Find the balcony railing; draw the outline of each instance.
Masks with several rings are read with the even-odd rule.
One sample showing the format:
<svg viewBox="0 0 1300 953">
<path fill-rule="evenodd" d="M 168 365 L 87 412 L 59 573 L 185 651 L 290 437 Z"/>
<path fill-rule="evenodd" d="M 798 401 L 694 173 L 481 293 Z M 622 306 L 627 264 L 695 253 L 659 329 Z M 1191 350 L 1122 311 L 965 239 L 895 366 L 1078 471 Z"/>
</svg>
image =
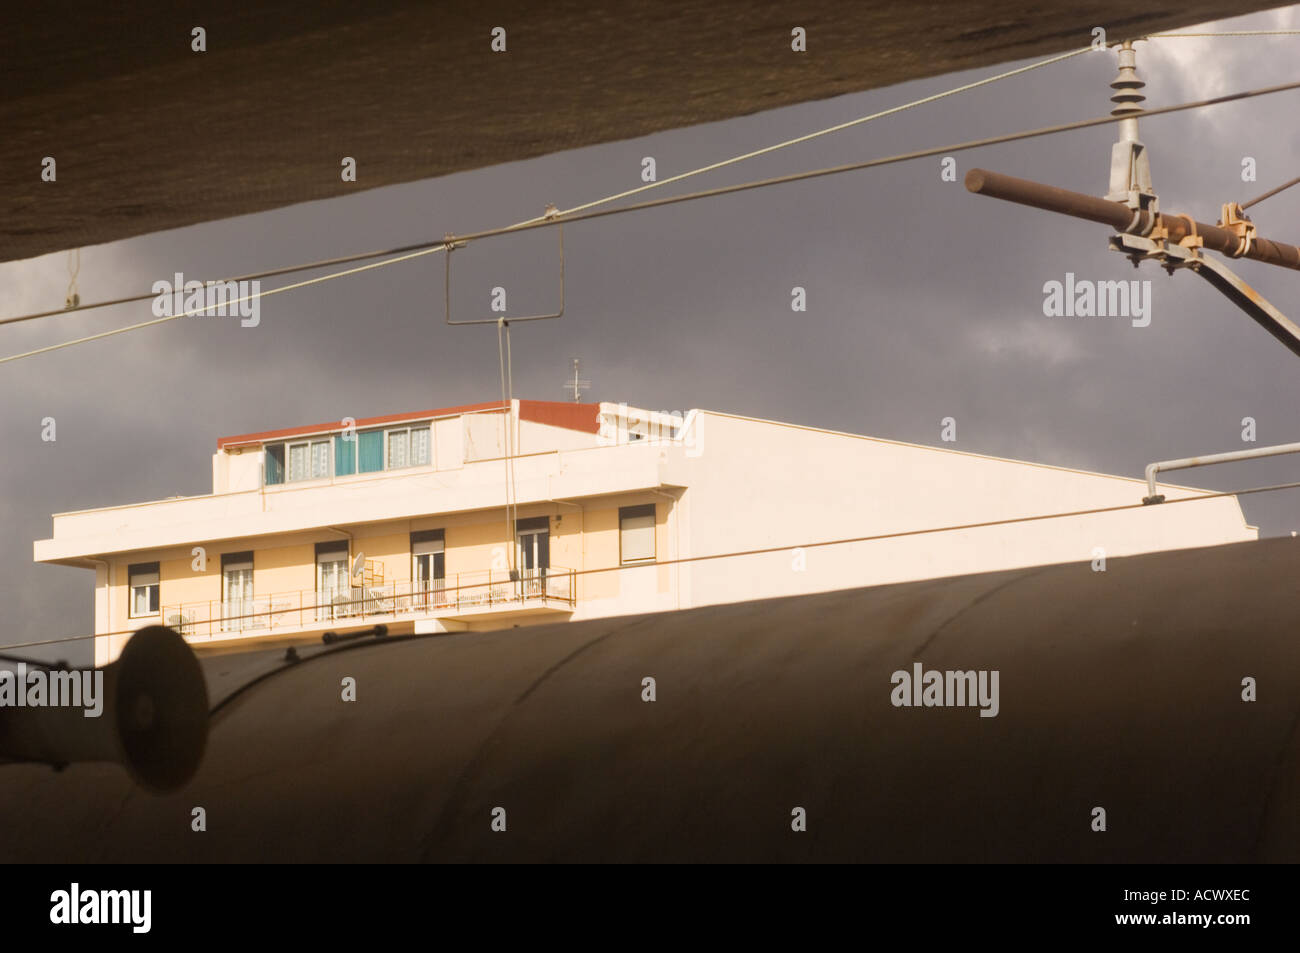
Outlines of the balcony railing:
<svg viewBox="0 0 1300 953">
<path fill-rule="evenodd" d="M 373 586 L 358 586 L 332 591 L 301 590 L 231 602 L 218 600 L 163 606 L 163 622 L 187 638 L 203 639 L 246 633 L 315 628 L 323 623 L 384 617 L 419 616 L 451 616 L 491 609 L 524 608 L 530 605 L 571 607 L 575 605 L 574 570 L 556 567 L 543 570 L 519 570 L 513 580 L 509 571 L 497 570 L 464 573 L 425 584 L 402 581 Z"/>
</svg>

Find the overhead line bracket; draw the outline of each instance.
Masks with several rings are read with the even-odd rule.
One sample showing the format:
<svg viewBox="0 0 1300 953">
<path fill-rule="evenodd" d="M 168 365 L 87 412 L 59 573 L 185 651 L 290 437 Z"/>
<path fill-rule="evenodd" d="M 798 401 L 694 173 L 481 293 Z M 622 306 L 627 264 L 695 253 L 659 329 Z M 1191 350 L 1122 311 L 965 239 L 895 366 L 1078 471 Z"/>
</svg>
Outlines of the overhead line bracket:
<svg viewBox="0 0 1300 953">
<path fill-rule="evenodd" d="M 463 320 L 451 320 L 451 262 L 453 252 L 457 249 L 466 247 L 468 241 L 458 240 L 450 233 L 444 238 L 445 256 L 445 324 L 450 325 L 473 325 L 511 323 L 559 318 L 563 315 L 565 307 L 565 261 L 563 223 L 559 221 L 556 225 L 558 234 L 559 270 L 559 306 L 557 312 L 513 317 L 506 317 L 502 315 L 488 318 Z M 558 209 L 553 205 L 548 205 L 544 214 L 545 218 L 552 219 L 559 215 Z"/>
</svg>

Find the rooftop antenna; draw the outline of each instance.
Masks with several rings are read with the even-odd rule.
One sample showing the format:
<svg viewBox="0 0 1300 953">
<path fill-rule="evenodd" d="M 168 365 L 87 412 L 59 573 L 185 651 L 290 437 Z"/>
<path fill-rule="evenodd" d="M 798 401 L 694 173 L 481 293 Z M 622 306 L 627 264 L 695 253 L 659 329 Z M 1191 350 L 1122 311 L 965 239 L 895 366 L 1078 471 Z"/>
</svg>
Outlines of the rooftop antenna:
<svg viewBox="0 0 1300 953">
<path fill-rule="evenodd" d="M 574 403 L 581 403 L 581 391 L 590 388 L 591 381 L 580 377 L 580 360 L 577 358 L 572 358 L 572 367 L 573 377 L 563 385 L 565 390 L 572 392 Z"/>
</svg>

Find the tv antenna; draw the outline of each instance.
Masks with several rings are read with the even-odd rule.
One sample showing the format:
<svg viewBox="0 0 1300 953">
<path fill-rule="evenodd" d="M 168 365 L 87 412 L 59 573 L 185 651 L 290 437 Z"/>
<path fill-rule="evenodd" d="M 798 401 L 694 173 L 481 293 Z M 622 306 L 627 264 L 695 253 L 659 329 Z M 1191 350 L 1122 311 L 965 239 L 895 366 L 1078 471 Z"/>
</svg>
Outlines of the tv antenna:
<svg viewBox="0 0 1300 953">
<path fill-rule="evenodd" d="M 591 384 L 590 380 L 581 378 L 580 373 L 580 359 L 572 358 L 572 379 L 565 382 L 563 386 L 566 391 L 571 391 L 573 396 L 573 403 L 581 403 L 581 391 L 590 388 Z"/>
</svg>

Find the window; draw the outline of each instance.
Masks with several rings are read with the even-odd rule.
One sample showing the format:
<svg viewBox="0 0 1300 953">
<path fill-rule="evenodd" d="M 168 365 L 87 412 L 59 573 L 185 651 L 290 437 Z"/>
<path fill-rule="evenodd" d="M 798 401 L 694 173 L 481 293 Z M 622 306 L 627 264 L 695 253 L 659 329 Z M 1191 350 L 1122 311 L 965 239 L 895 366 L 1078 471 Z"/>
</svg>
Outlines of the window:
<svg viewBox="0 0 1300 953">
<path fill-rule="evenodd" d="M 431 462 L 430 454 L 431 432 L 427 425 L 423 427 L 411 429 L 411 462 L 412 466 L 426 465 Z"/>
<path fill-rule="evenodd" d="M 330 461 L 330 440 L 325 440 L 288 444 L 287 478 L 289 482 L 310 479 L 328 478 L 331 472 Z"/>
<path fill-rule="evenodd" d="M 381 429 L 359 433 L 357 442 L 358 452 L 358 472 L 363 473 L 381 471 L 384 467 L 384 433 Z"/>
<path fill-rule="evenodd" d="M 445 573 L 444 530 L 413 532 L 410 537 L 412 558 L 412 591 L 413 601 L 417 607 L 432 607 L 445 605 Z"/>
<path fill-rule="evenodd" d="M 620 507 L 619 512 L 620 534 L 620 558 L 622 563 L 627 563 L 654 560 L 656 556 L 655 547 L 655 504 L 645 504 L 636 506 Z"/>
<path fill-rule="evenodd" d="M 288 451 L 287 480 L 294 481 L 305 479 L 308 472 L 308 456 L 309 444 L 305 443 L 288 445 Z"/>
<path fill-rule="evenodd" d="M 285 444 L 276 444 L 265 446 L 265 485 L 278 485 L 284 483 L 285 467 Z"/>
<path fill-rule="evenodd" d="M 389 430 L 387 434 L 388 452 L 387 467 L 391 469 L 402 468 L 409 465 L 410 434 L 408 430 Z"/>
<path fill-rule="evenodd" d="M 349 566 L 349 543 L 345 540 L 316 544 L 316 560 L 317 620 L 323 620 L 345 616 L 351 614 L 352 593 Z"/>
<path fill-rule="evenodd" d="M 128 569 L 130 595 L 129 616 L 135 618 L 156 615 L 159 610 L 159 595 L 160 585 L 159 562 L 130 565 Z"/>
<path fill-rule="evenodd" d="M 421 426 L 360 432 L 348 439 L 341 433 L 296 442 L 265 444 L 264 485 L 271 486 L 292 482 L 427 465 L 432 462 L 432 426 L 427 423 Z"/>
<path fill-rule="evenodd" d="M 346 476 L 356 473 L 357 444 L 356 435 L 352 434 L 352 439 L 345 439 L 344 434 L 334 436 L 334 459 L 335 467 L 334 471 L 336 476 Z"/>
<path fill-rule="evenodd" d="M 430 429 L 426 426 L 415 428 L 390 430 L 386 432 L 388 451 L 387 464 L 388 470 L 428 464 L 430 460 Z"/>
<path fill-rule="evenodd" d="M 518 566 L 525 578 L 536 578 L 544 575 L 549 566 L 549 517 L 543 517 L 520 520 L 516 521 L 516 530 L 518 549 Z"/>
<path fill-rule="evenodd" d="M 330 440 L 314 441 L 311 446 L 311 478 L 315 479 L 331 477 Z"/>
<path fill-rule="evenodd" d="M 230 631 L 256 627 L 256 620 L 252 618 L 253 606 L 253 552 L 247 552 L 222 554 L 222 631 Z"/>
</svg>

